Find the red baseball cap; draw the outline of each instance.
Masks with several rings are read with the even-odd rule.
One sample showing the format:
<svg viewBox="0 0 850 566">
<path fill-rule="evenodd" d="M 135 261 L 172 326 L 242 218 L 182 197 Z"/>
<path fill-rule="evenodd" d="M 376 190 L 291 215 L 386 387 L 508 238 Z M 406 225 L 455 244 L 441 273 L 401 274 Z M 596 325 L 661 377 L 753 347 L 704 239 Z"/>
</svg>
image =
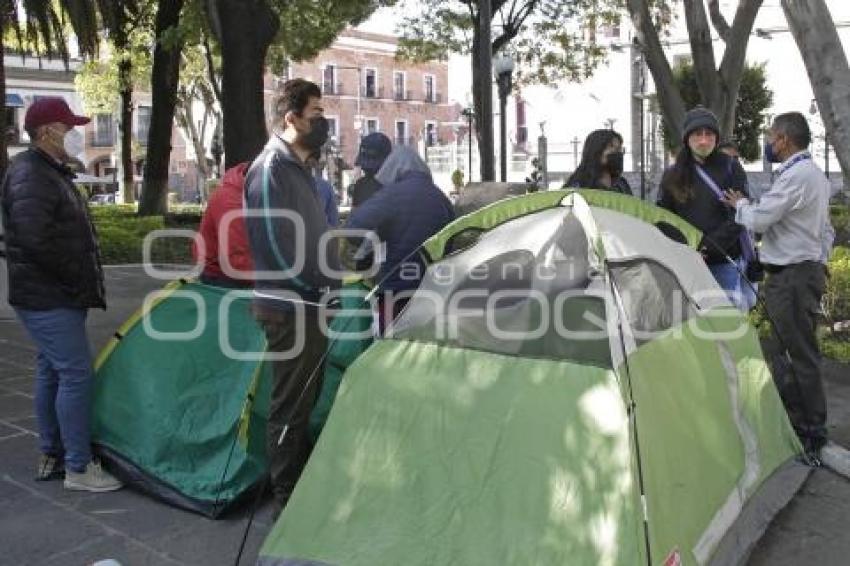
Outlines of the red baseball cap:
<svg viewBox="0 0 850 566">
<path fill-rule="evenodd" d="M 28 131 L 44 125 L 52 123 L 62 123 L 70 127 L 86 124 L 90 122 L 90 118 L 76 115 L 72 112 L 66 101 L 62 98 L 58 97 L 45 97 L 37 99 L 28 109 L 25 116 L 24 127 Z"/>
</svg>

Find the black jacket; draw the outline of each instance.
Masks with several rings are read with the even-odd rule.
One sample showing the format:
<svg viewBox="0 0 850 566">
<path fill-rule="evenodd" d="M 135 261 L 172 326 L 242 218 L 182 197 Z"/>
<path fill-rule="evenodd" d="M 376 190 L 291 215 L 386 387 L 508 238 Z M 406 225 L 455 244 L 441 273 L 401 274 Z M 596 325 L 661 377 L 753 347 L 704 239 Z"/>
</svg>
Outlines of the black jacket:
<svg viewBox="0 0 850 566">
<path fill-rule="evenodd" d="M 10 164 L 0 190 L 0 201 L 5 232 L 9 286 L 8 299 L 12 306 L 35 310 L 44 310 L 58 308 L 105 308 L 105 290 L 95 229 L 89 217 L 86 201 L 73 185 L 73 172 L 38 149 L 28 149 L 14 158 Z"/>
<path fill-rule="evenodd" d="M 248 212 L 245 221 L 249 244 L 256 274 L 255 289 L 260 292 L 267 291 L 269 295 L 280 295 L 274 291 L 293 292 L 302 299 L 313 302 L 318 301 L 327 289 L 337 287 L 340 283 L 321 267 L 320 253 L 332 269 L 339 270 L 339 262 L 333 240 L 320 251 L 321 238 L 329 229 L 323 205 L 317 190 L 315 178 L 298 156 L 279 138 L 273 136 L 248 170 L 245 181 L 245 207 Z M 256 304 L 287 310 L 292 308 L 290 302 L 259 299 Z M 298 229 L 294 220 L 275 214 L 294 214 L 298 219 Z"/>
<path fill-rule="evenodd" d="M 604 190 L 618 193 L 630 196 L 634 196 L 631 188 L 627 180 L 623 177 L 619 176 L 614 181 L 611 187 L 600 186 L 596 187 L 592 187 L 586 186 L 580 179 L 572 179 L 565 184 L 565 188 L 591 188 L 599 190 Z"/>
<path fill-rule="evenodd" d="M 361 205 L 368 199 L 374 195 L 377 191 L 381 189 L 381 184 L 375 179 L 374 175 L 367 173 L 353 184 L 350 189 L 351 205 L 353 208 Z"/>
<path fill-rule="evenodd" d="M 721 202 L 715 194 L 694 170 L 692 180 L 692 197 L 685 202 L 678 202 L 671 191 L 673 167 L 666 170 L 662 178 L 658 199 L 658 205 L 678 215 L 703 232 L 704 236 L 698 248 L 705 255 L 707 264 L 726 263 L 724 253 L 733 258 L 738 258 L 742 255 L 739 240 L 742 227 L 735 223 L 735 211 Z M 707 160 L 703 168 L 715 182 L 721 191 L 728 189 L 734 189 L 748 195 L 747 180 L 746 174 L 739 162 L 719 151 L 715 151 Z"/>
</svg>

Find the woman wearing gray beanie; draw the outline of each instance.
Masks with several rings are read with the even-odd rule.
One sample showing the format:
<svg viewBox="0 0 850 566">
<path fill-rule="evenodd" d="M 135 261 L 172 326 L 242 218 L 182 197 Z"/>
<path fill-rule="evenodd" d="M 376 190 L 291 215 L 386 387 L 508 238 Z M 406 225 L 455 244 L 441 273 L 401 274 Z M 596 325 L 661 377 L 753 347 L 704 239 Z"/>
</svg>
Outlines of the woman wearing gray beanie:
<svg viewBox="0 0 850 566">
<path fill-rule="evenodd" d="M 735 223 L 733 211 L 721 201 L 724 190 L 734 189 L 748 195 L 746 174 L 740 164 L 718 149 L 720 131 L 717 117 L 707 108 L 697 107 L 687 112 L 683 126 L 682 147 L 673 166 L 667 169 L 662 177 L 658 200 L 658 205 L 675 213 L 703 232 L 704 236 L 699 245 L 699 250 L 719 285 L 739 309 L 747 311 L 755 304 L 755 295 L 750 287 L 743 279 L 751 245 L 741 226 Z"/>
</svg>

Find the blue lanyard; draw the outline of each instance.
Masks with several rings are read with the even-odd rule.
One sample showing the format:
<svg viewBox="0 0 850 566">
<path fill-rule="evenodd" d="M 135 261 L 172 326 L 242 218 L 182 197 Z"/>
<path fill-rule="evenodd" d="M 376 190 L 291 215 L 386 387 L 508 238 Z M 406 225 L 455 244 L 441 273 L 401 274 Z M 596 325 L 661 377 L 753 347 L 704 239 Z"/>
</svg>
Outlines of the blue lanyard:
<svg viewBox="0 0 850 566">
<path fill-rule="evenodd" d="M 776 172 L 777 177 L 781 175 L 790 169 L 795 165 L 802 161 L 811 159 L 811 156 L 809 152 L 801 152 L 794 157 L 789 161 L 778 168 Z"/>
</svg>

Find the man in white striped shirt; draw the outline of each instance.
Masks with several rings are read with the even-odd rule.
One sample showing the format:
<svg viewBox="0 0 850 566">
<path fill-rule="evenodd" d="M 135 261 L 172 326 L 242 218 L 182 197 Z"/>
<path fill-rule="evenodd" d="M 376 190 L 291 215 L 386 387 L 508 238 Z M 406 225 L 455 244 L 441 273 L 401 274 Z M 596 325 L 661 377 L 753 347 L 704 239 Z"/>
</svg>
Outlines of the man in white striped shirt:
<svg viewBox="0 0 850 566">
<path fill-rule="evenodd" d="M 725 202 L 736 209 L 736 222 L 763 236 L 759 253 L 768 275 L 765 287 L 765 305 L 782 353 L 774 359 L 773 368 L 774 378 L 793 425 L 807 452 L 814 457 L 826 441 L 826 404 L 820 369 L 821 358 L 816 336 L 817 319 L 826 280 L 826 264 L 832 245 L 834 234 L 829 218 L 830 185 L 823 173 L 814 163 L 807 149 L 811 140 L 810 129 L 803 115 L 797 112 L 778 115 L 766 135 L 764 156 L 771 162 L 782 163 L 776 171 L 773 185 L 757 203 L 751 203 L 738 192 L 728 191 Z"/>
</svg>

